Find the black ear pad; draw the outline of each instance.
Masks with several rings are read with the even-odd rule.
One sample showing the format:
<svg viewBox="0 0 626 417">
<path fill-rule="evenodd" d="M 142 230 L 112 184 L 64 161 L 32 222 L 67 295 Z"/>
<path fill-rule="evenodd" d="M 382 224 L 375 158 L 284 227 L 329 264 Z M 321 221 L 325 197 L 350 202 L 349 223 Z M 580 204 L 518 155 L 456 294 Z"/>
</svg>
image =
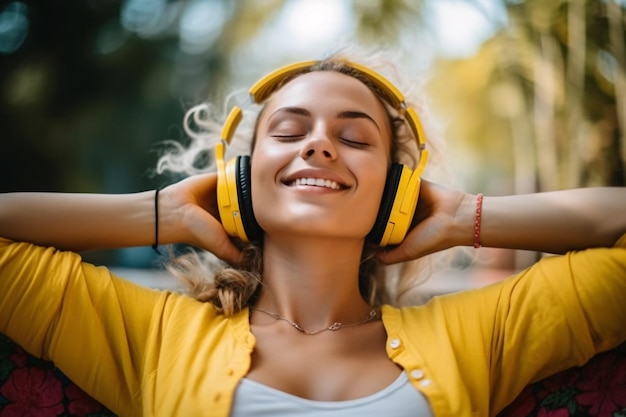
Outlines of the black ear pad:
<svg viewBox="0 0 626 417">
<path fill-rule="evenodd" d="M 403 167 L 400 163 L 393 163 L 388 172 L 384 189 L 378 214 L 376 220 L 372 229 L 367 236 L 367 239 L 376 244 L 380 244 L 387 226 L 396 197 Z"/>
<path fill-rule="evenodd" d="M 250 167 L 250 157 L 245 155 L 237 156 L 236 165 L 236 171 L 237 195 L 241 217 L 241 219 L 245 232 L 250 241 L 254 241 L 260 239 L 263 232 L 256 220 L 253 210 L 251 194 Z"/>
</svg>

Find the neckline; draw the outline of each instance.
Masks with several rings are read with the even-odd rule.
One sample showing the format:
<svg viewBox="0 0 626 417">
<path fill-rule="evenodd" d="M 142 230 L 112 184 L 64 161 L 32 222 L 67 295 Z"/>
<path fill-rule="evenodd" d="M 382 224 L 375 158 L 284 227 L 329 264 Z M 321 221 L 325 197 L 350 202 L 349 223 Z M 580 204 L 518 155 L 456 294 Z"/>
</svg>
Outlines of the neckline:
<svg viewBox="0 0 626 417">
<path fill-rule="evenodd" d="M 242 378 L 238 389 L 242 386 L 264 392 L 266 394 L 278 397 L 284 400 L 310 407 L 323 408 L 327 409 L 330 408 L 335 409 L 352 407 L 369 403 L 389 395 L 403 387 L 405 385 L 410 383 L 405 371 L 402 371 L 397 378 L 384 388 L 374 393 L 358 398 L 348 400 L 332 401 L 323 401 L 313 400 L 297 396 L 250 379 L 246 377 Z"/>
</svg>

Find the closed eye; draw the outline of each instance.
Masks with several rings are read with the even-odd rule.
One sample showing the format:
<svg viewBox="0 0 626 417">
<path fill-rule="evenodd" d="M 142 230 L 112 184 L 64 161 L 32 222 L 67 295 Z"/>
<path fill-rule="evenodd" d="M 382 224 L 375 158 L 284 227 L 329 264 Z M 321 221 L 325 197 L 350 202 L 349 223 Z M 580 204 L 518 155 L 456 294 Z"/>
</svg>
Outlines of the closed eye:
<svg viewBox="0 0 626 417">
<path fill-rule="evenodd" d="M 280 141 L 286 142 L 290 142 L 295 141 L 302 139 L 305 135 L 303 134 L 274 134 L 270 136 Z"/>
<path fill-rule="evenodd" d="M 349 146 L 357 148 L 366 148 L 372 146 L 368 143 L 354 140 L 345 138 L 339 138 L 341 141 Z"/>
</svg>

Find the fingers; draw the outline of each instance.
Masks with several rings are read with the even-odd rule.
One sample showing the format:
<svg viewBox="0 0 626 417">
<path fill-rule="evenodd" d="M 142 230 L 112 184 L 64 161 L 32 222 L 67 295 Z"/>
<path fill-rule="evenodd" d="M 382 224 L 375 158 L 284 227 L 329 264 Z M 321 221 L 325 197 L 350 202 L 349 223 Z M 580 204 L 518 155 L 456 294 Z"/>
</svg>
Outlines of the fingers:
<svg viewBox="0 0 626 417">
<path fill-rule="evenodd" d="M 219 220 L 216 199 L 216 188 L 217 178 L 216 174 L 203 174 L 190 177 L 164 189 L 164 196 L 163 207 L 164 211 L 169 209 L 173 213 L 171 227 L 171 242 L 184 242 L 209 251 L 219 258 L 232 265 L 238 264 L 241 259 L 241 252 L 228 236 Z"/>
<path fill-rule="evenodd" d="M 190 206 L 185 219 L 185 228 L 190 232 L 192 237 L 188 243 L 211 252 L 218 257 L 231 265 L 235 265 L 240 262 L 241 252 L 232 241 L 224 229 L 221 223 L 212 215 L 199 206 Z"/>
<path fill-rule="evenodd" d="M 389 265 L 416 259 L 429 253 L 426 250 L 426 246 L 420 243 L 418 228 L 414 228 L 407 236 L 402 243 L 396 246 L 383 248 L 377 253 L 377 257 L 385 264 Z"/>
<path fill-rule="evenodd" d="M 409 258 L 405 250 L 399 246 L 392 248 L 381 248 L 376 255 L 378 259 L 386 265 L 390 265 L 408 260 Z"/>
<path fill-rule="evenodd" d="M 242 254 L 240 250 L 236 247 L 226 233 L 224 233 L 222 228 L 222 233 L 218 233 L 217 239 L 213 239 L 211 247 L 207 247 L 207 249 L 219 258 L 231 265 L 237 265 L 241 262 L 242 258 Z"/>
<path fill-rule="evenodd" d="M 386 248 L 380 251 L 377 255 L 380 260 L 386 264 L 393 264 L 401 262 L 410 261 L 451 247 L 447 239 L 448 232 L 446 221 L 437 216 L 432 216 L 421 222 L 409 232 L 403 241 L 398 246 Z"/>
</svg>

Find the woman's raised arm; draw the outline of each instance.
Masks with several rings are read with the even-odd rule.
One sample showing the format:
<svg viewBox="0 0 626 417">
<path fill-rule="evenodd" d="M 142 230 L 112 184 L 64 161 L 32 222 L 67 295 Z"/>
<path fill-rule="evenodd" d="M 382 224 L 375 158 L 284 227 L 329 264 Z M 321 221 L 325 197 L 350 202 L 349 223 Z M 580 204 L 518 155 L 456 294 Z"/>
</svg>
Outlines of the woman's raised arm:
<svg viewBox="0 0 626 417">
<path fill-rule="evenodd" d="M 17 241 L 26 241 L 45 246 L 53 246 L 63 250 L 82 251 L 94 249 L 140 246 L 149 246 L 155 243 L 155 190 L 140 193 L 115 195 L 101 194 L 31 193 L 12 193 L 0 194 L 0 236 Z M 158 226 L 159 244 L 188 243 L 208 250 L 228 262 L 236 262 L 240 253 L 227 236 L 216 217 L 215 200 L 216 174 L 206 174 L 192 177 L 161 190 L 158 199 Z"/>
<path fill-rule="evenodd" d="M 25 241 L 44 246 L 52 246 L 65 250 L 81 251 L 95 249 L 151 245 L 154 234 L 154 190 L 139 193 L 114 195 L 98 194 L 45 193 L 9 193 L 0 195 L 0 233 L 3 237 L 18 241 Z M 166 211 L 162 210 L 165 217 Z"/>
<path fill-rule="evenodd" d="M 481 246 L 528 250 L 560 254 L 568 251 L 613 245 L 620 236 L 626 233 L 626 187 L 596 187 L 530 194 L 496 197 L 484 196 L 480 224 L 480 242 Z M 455 246 L 472 246 L 474 242 L 474 229 L 476 221 L 477 196 L 448 189 L 423 181 L 416 214 L 415 225 L 401 244 L 394 248 L 388 248 L 380 252 L 380 258 L 386 263 L 396 263 L 416 258 Z"/>
<path fill-rule="evenodd" d="M 587 188 L 502 197 L 486 197 L 484 201 L 481 229 L 481 240 L 483 245 L 493 247 L 523 249 L 560 254 L 570 251 L 596 247 L 611 247 L 626 230 L 626 188 L 609 187 Z"/>
</svg>

